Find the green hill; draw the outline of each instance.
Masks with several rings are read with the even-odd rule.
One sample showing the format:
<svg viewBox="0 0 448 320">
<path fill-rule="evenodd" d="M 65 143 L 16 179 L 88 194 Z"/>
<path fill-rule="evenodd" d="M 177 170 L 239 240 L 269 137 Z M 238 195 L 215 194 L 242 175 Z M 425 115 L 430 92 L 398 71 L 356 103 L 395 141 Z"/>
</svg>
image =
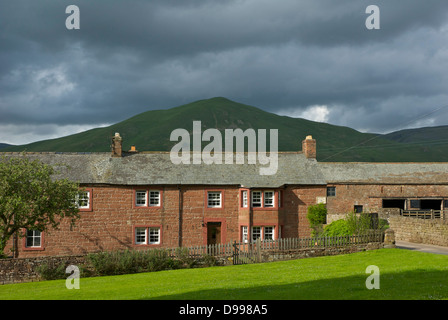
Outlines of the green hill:
<svg viewBox="0 0 448 320">
<path fill-rule="evenodd" d="M 95 152 L 110 151 L 110 140 L 115 132 L 119 132 L 123 139 L 123 149 L 128 151 L 133 144 L 140 151 L 169 151 L 177 143 L 170 141 L 170 133 L 177 128 L 182 128 L 192 132 L 193 120 L 201 121 L 203 131 L 208 128 L 218 128 L 224 138 L 224 129 L 267 129 L 269 138 L 269 129 L 278 129 L 279 135 L 279 151 L 301 151 L 301 141 L 308 135 L 312 135 L 317 141 L 317 150 L 318 160 L 331 161 L 444 161 L 448 160 L 440 158 L 442 154 L 438 149 L 426 144 L 405 143 L 393 138 L 379 135 L 362 133 L 350 128 L 273 114 L 254 107 L 234 102 L 225 98 L 218 97 L 199 101 L 169 109 L 148 111 L 108 127 L 98 128 L 72 135 L 55 139 L 41 141 L 25 145 L 8 147 L 0 151 L 41 151 L 64 152 Z M 209 144 L 205 141 L 203 145 Z"/>
</svg>

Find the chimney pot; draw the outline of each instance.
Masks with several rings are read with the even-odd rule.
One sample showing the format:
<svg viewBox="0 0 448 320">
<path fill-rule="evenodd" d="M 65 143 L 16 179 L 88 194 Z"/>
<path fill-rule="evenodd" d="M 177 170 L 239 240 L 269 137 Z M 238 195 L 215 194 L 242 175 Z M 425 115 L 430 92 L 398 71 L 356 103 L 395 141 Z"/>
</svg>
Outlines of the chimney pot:
<svg viewBox="0 0 448 320">
<path fill-rule="evenodd" d="M 302 141 L 302 151 L 307 159 L 316 159 L 316 140 L 312 138 L 312 136 L 311 135 L 307 135 L 305 140 Z"/>
<path fill-rule="evenodd" d="M 119 133 L 115 133 L 114 137 L 112 139 L 111 152 L 112 150 L 112 157 L 122 157 L 122 138 Z"/>
</svg>

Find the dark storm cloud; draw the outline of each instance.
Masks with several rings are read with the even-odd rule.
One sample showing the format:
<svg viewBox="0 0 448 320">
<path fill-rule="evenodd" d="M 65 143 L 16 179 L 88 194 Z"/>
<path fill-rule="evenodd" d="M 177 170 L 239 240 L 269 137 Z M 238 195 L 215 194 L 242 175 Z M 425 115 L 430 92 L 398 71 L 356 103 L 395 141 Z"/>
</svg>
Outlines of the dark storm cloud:
<svg viewBox="0 0 448 320">
<path fill-rule="evenodd" d="M 45 137 L 69 132 L 79 128 L 117 122 L 143 111 L 170 107 L 215 96 L 223 96 L 273 112 L 294 116 L 320 114 L 328 122 L 376 132 L 395 129 L 401 123 L 408 123 L 433 108 L 447 102 L 448 32 L 447 14 L 448 4 L 445 0 L 414 1 L 402 0 L 377 0 L 373 1 L 291 0 L 272 1 L 264 0 L 188 1 L 162 0 L 97 1 L 77 0 L 4 1 L 0 0 L 0 142 L 18 143 L 6 134 L 13 125 L 25 132 L 27 125 L 35 136 Z M 72 4 L 78 5 L 81 12 L 81 30 L 65 29 L 65 8 Z M 366 6 L 377 4 L 381 11 L 381 29 L 369 31 L 365 28 Z M 447 124 L 446 113 L 414 123 Z"/>
</svg>

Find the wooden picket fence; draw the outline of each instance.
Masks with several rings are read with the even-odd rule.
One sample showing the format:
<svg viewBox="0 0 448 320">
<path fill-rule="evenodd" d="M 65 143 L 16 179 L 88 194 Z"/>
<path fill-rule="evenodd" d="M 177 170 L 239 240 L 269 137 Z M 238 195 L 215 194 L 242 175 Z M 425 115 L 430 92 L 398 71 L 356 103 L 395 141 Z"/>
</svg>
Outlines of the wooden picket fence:
<svg viewBox="0 0 448 320">
<path fill-rule="evenodd" d="M 242 242 L 236 242 L 223 244 L 219 244 L 166 249 L 165 253 L 173 257 L 178 257 L 181 255 L 192 259 L 201 257 L 205 255 L 209 255 L 218 258 L 231 260 L 233 264 L 244 264 L 261 262 L 261 257 L 262 253 L 268 251 L 273 253 L 278 252 L 284 252 L 303 249 L 318 248 L 350 247 L 351 246 L 370 243 L 382 243 L 384 238 L 384 232 L 380 231 L 375 231 L 370 233 L 350 236 L 328 237 L 302 238 L 285 238 L 274 240 L 263 240 L 258 239 L 255 241 L 246 243 Z"/>
</svg>

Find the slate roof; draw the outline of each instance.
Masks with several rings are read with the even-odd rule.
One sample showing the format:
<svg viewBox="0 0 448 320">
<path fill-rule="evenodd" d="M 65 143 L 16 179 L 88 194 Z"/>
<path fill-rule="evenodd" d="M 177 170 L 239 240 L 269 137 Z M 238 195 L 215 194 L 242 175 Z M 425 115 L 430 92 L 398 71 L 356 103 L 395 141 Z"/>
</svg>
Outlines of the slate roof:
<svg viewBox="0 0 448 320">
<path fill-rule="evenodd" d="M 61 174 L 54 178 L 65 178 L 84 184 L 139 185 L 235 185 L 250 188 L 275 188 L 287 185 L 325 185 L 329 183 L 378 183 L 409 184 L 448 184 L 448 163 L 333 163 L 329 162 L 321 163 L 311 159 L 306 159 L 302 152 L 278 152 L 278 169 L 276 175 L 260 175 L 259 169 L 270 165 L 255 164 L 227 164 L 172 164 L 169 152 L 148 152 L 146 153 L 128 154 L 120 158 L 114 158 L 108 153 L 27 153 L 26 156 L 32 159 L 39 159 L 45 163 L 54 165 L 63 164 L 67 165 L 69 169 L 59 166 Z M 7 157 L 18 157 L 19 153 L 3 153 Z"/>
</svg>

